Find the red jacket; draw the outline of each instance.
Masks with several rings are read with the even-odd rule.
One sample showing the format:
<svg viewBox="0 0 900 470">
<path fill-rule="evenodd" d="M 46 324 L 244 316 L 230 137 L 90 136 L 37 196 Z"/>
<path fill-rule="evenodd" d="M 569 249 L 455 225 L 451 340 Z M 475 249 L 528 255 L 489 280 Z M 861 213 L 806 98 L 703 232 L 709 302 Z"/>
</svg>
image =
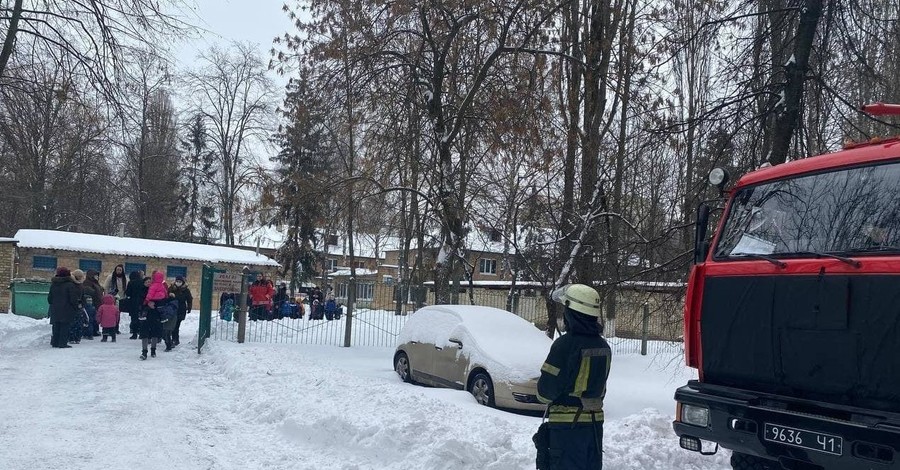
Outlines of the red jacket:
<svg viewBox="0 0 900 470">
<path fill-rule="evenodd" d="M 120 312 L 115 304 L 115 300 L 112 295 L 107 294 L 103 296 L 103 304 L 97 309 L 96 318 L 98 324 L 103 328 L 110 328 L 114 327 L 118 324 Z"/>
<path fill-rule="evenodd" d="M 249 289 L 249 295 L 251 300 L 251 304 L 255 306 L 260 305 L 271 305 L 273 296 L 275 292 L 274 285 L 270 282 L 266 281 L 265 283 L 259 282 L 254 282 Z"/>
</svg>

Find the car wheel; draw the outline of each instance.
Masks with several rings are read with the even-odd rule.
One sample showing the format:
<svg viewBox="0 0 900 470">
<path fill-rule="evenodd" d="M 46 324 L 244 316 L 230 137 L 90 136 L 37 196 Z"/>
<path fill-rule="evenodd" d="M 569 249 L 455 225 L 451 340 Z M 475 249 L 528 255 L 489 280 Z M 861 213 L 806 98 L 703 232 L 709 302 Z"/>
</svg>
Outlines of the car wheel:
<svg viewBox="0 0 900 470">
<path fill-rule="evenodd" d="M 484 372 L 480 372 L 475 374 L 470 381 L 469 391 L 475 398 L 478 403 L 482 405 L 493 407 L 495 404 L 494 388 L 490 376 Z"/>
<path fill-rule="evenodd" d="M 402 380 L 407 383 L 412 383 L 411 371 L 409 359 L 406 353 L 401 352 L 396 355 L 395 360 L 394 368 L 397 373 Z"/>
</svg>

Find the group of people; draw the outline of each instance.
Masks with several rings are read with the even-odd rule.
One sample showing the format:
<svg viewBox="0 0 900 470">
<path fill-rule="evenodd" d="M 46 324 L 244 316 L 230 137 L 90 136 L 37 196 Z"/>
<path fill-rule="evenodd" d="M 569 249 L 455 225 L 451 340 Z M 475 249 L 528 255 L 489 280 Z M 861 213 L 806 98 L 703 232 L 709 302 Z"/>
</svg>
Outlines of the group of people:
<svg viewBox="0 0 900 470">
<path fill-rule="evenodd" d="M 262 273 L 248 288 L 249 321 L 278 320 L 285 318 L 302 319 L 306 313 L 302 300 L 298 301 L 288 294 L 286 283 L 282 282 L 276 289 L 272 281 Z M 310 306 L 310 320 L 335 320 L 341 318 L 343 311 L 342 306 L 337 302 L 333 293 L 329 291 L 326 295 L 317 285 L 307 296 Z M 231 293 L 223 293 L 220 298 L 219 318 L 226 321 L 237 321 L 236 309 L 238 300 L 238 295 Z"/>
<path fill-rule="evenodd" d="M 171 285 L 167 284 L 163 272 L 155 271 L 147 278 L 142 271 L 133 271 L 126 277 L 123 265 L 117 265 L 101 286 L 98 271 L 90 270 L 86 273 L 80 270 L 71 271 L 65 267 L 58 267 L 48 295 L 49 311 L 52 327 L 51 346 L 55 348 L 68 348 L 84 339 L 92 339 L 102 333 L 102 342 L 106 342 L 109 337 L 113 343 L 120 332 L 121 311 L 130 315 L 130 339 L 141 339 L 142 349 L 141 359 L 146 360 L 149 351 L 151 357 L 156 357 L 156 345 L 162 340 L 168 352 L 180 343 L 180 325 L 192 308 L 193 296 L 183 277 L 178 275 Z"/>
</svg>

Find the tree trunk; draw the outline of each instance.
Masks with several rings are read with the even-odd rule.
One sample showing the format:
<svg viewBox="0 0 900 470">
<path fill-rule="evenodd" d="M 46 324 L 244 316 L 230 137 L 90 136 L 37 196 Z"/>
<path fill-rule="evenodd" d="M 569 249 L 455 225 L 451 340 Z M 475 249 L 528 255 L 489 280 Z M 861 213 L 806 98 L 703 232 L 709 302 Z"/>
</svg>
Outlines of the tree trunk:
<svg viewBox="0 0 900 470">
<path fill-rule="evenodd" d="M 800 15 L 792 58 L 785 66 L 786 82 L 783 88 L 779 111 L 774 122 L 772 150 L 767 161 L 773 165 L 784 163 L 787 159 L 792 138 L 799 125 L 801 112 L 800 107 L 803 95 L 805 79 L 809 64 L 809 60 L 818 24 L 823 12 L 823 0 L 805 0 Z"/>
<path fill-rule="evenodd" d="M 23 0 L 16 0 L 13 6 L 9 24 L 3 44 L 2 50 L 0 50 L 0 78 L 5 77 L 5 70 L 14 50 L 15 42 L 18 30 L 18 25 L 22 15 L 23 5 Z"/>
</svg>

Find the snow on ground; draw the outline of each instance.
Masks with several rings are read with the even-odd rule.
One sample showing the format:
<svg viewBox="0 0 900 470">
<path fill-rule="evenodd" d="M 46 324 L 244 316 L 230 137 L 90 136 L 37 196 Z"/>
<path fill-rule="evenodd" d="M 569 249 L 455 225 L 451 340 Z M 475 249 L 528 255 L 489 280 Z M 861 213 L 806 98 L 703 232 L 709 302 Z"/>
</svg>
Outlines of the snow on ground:
<svg viewBox="0 0 900 470">
<path fill-rule="evenodd" d="M 140 345 L 122 336 L 116 344 L 85 341 L 69 350 L 50 349 L 48 321 L 0 314 L 0 380 L 1 384 L 0 431 L 5 443 L 0 448 L 0 467 L 7 469 L 94 469 L 98 468 L 183 469 L 534 469 L 534 449 L 530 439 L 541 419 L 478 406 L 468 393 L 403 384 L 391 369 L 392 348 L 318 346 L 286 344 L 242 344 L 213 340 L 200 356 L 188 341 L 196 335 L 196 314 L 182 326 L 182 345 L 171 353 L 158 352 L 159 357 L 139 362 Z M 614 360 L 606 407 L 604 469 L 726 469 L 727 454 L 704 457 L 681 450 L 671 429 L 674 389 L 689 377 L 675 357 L 619 355 Z"/>
</svg>

